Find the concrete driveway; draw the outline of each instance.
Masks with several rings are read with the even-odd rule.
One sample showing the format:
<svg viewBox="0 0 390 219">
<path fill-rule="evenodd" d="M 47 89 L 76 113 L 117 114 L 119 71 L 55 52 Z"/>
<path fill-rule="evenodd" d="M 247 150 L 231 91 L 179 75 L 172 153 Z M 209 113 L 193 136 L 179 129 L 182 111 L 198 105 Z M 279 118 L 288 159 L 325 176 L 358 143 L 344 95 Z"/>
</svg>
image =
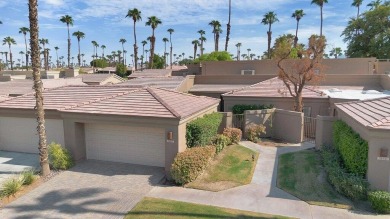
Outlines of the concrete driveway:
<svg viewBox="0 0 390 219">
<path fill-rule="evenodd" d="M 47 219 L 56 218 L 121 218 L 139 202 L 164 176 L 164 169 L 162 168 L 128 164 L 88 160 L 80 163 L 70 170 L 61 173 L 42 185 L 8 205 L 0 211 L 0 218 L 43 218 Z"/>
<path fill-rule="evenodd" d="M 13 152 L 0 151 L 0 186 L 4 180 L 13 176 L 25 170 L 26 169 L 33 168 L 37 170 L 40 168 L 38 155 L 36 154 L 21 153 Z"/>
</svg>

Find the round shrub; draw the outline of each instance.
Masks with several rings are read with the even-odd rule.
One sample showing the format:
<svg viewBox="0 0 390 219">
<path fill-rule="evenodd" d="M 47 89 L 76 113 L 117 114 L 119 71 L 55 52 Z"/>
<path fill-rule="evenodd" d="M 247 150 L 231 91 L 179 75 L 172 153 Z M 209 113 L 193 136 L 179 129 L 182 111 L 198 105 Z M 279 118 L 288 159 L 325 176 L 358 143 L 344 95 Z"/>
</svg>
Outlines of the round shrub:
<svg viewBox="0 0 390 219">
<path fill-rule="evenodd" d="M 53 142 L 48 146 L 49 152 L 49 162 L 51 167 L 57 170 L 65 170 L 71 168 L 74 164 L 72 157 L 70 153 L 67 149 L 63 147 L 59 144 Z"/>
<path fill-rule="evenodd" d="M 368 198 L 374 210 L 375 210 L 379 213 L 386 213 L 384 214 L 390 213 L 390 193 L 385 191 L 373 191 L 368 194 Z"/>
<path fill-rule="evenodd" d="M 218 135 L 214 138 L 213 142 L 213 146 L 214 145 L 216 149 L 216 153 L 219 154 L 224 148 L 225 147 L 229 145 L 230 139 L 227 137 L 223 135 Z"/>
<path fill-rule="evenodd" d="M 222 114 L 216 112 L 214 113 L 208 114 L 200 118 L 198 118 L 188 123 L 187 122 L 186 131 L 186 139 L 187 147 L 205 146 L 211 144 L 214 136 L 218 135 L 218 130 L 220 125 L 222 121 Z"/>
<path fill-rule="evenodd" d="M 257 142 L 260 138 L 260 135 L 266 133 L 266 127 L 264 125 L 260 124 L 261 125 L 253 124 L 249 126 L 249 127 L 246 131 L 246 136 L 248 139 L 249 140 L 253 142 Z"/>
<path fill-rule="evenodd" d="M 224 135 L 230 139 L 230 144 L 236 144 L 241 140 L 242 136 L 242 131 L 240 129 L 234 128 L 225 128 L 223 132 L 223 136 Z"/>
<path fill-rule="evenodd" d="M 28 185 L 32 184 L 35 179 L 36 179 L 35 172 L 33 169 L 30 169 L 23 171 L 21 174 L 23 185 Z"/>
<path fill-rule="evenodd" d="M 182 185 L 190 182 L 196 179 L 202 172 L 207 166 L 212 158 L 215 154 L 215 146 L 206 146 L 204 147 L 196 147 L 188 149 L 185 151 L 178 154 L 175 158 L 173 163 L 171 167 L 171 175 L 173 179 L 177 184 Z"/>
</svg>

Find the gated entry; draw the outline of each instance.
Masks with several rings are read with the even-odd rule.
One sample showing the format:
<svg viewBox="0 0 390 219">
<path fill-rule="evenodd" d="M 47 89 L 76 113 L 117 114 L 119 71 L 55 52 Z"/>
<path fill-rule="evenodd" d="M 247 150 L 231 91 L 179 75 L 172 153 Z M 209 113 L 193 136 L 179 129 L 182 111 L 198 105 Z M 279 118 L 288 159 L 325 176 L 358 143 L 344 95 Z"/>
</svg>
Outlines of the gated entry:
<svg viewBox="0 0 390 219">
<path fill-rule="evenodd" d="M 234 114 L 232 117 L 232 124 L 233 128 L 237 128 L 241 130 L 243 132 L 244 132 L 245 124 L 244 118 L 244 114 Z"/>
<path fill-rule="evenodd" d="M 304 141 L 309 142 L 315 143 L 316 127 L 316 118 L 310 117 L 304 117 Z"/>
</svg>

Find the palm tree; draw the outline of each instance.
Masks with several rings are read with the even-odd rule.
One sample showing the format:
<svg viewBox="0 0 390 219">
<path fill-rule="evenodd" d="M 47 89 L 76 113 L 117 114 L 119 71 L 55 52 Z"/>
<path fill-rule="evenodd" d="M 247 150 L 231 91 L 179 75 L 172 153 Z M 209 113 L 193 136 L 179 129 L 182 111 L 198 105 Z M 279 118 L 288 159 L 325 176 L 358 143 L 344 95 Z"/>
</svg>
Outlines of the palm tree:
<svg viewBox="0 0 390 219">
<path fill-rule="evenodd" d="M 339 47 L 335 47 L 337 48 L 334 48 L 331 50 L 329 55 L 332 56 L 334 56 L 336 60 L 339 56 L 343 55 L 342 54 L 342 49 Z"/>
<path fill-rule="evenodd" d="M 143 52 L 141 62 L 141 70 L 143 70 L 143 66 L 145 54 L 145 45 L 148 43 L 146 42 L 148 41 L 144 40 L 141 42 L 143 47 Z"/>
<path fill-rule="evenodd" d="M 169 42 L 168 38 L 165 38 L 165 36 L 162 40 L 164 43 L 164 55 L 165 69 L 167 66 L 167 58 L 166 55 L 167 57 L 166 52 L 167 54 L 166 49 L 166 43 Z"/>
<path fill-rule="evenodd" d="M 11 65 L 11 70 L 13 70 L 13 65 L 12 54 L 11 45 L 16 45 L 16 41 L 11 37 L 7 36 L 9 37 L 5 37 L 3 40 L 3 45 L 4 45 L 8 44 L 9 48 L 9 52 Z"/>
<path fill-rule="evenodd" d="M 298 47 L 297 46 L 298 38 L 298 32 L 299 24 L 300 20 L 305 14 L 302 9 L 300 10 L 295 10 L 295 11 L 292 15 L 292 17 L 296 19 L 297 23 L 296 30 L 296 34 L 294 40 L 294 48 Z"/>
<path fill-rule="evenodd" d="M 80 39 L 84 39 L 85 38 L 85 34 L 83 32 L 79 31 L 75 32 L 74 31 L 73 36 L 75 36 L 77 38 L 78 42 L 78 54 L 77 59 L 78 57 L 78 64 L 80 68 L 81 65 L 81 58 L 80 43 Z"/>
<path fill-rule="evenodd" d="M 84 58 L 85 54 L 81 54 L 82 60 L 83 64 L 84 62 L 83 66 L 85 66 L 85 62 Z"/>
<path fill-rule="evenodd" d="M 315 4 L 319 6 L 320 8 L 321 21 L 320 32 L 320 37 L 322 37 L 323 21 L 323 7 L 325 3 L 328 3 L 328 0 L 312 0 L 311 4 Z"/>
<path fill-rule="evenodd" d="M 230 38 L 230 31 L 231 27 L 230 23 L 231 17 L 231 0 L 229 0 L 229 14 L 227 27 L 226 40 L 225 46 L 225 50 L 227 53 L 229 38 L 230 40 L 229 36 Z"/>
<path fill-rule="evenodd" d="M 268 44 L 267 55 L 269 59 L 271 58 L 271 54 L 270 48 L 271 50 L 272 33 L 271 28 L 274 23 L 279 21 L 277 17 L 277 14 L 272 11 L 266 13 L 263 18 L 261 23 L 269 26 L 269 28 L 267 32 L 268 38 Z"/>
<path fill-rule="evenodd" d="M 242 45 L 241 43 L 237 43 L 235 46 L 237 47 L 237 58 L 236 56 L 238 62 L 240 59 L 240 49 Z"/>
<path fill-rule="evenodd" d="M 38 11 L 37 0 L 29 0 L 29 11 L 30 33 L 30 40 L 32 63 L 34 86 L 33 86 L 35 93 L 36 104 L 35 108 L 37 113 L 37 128 L 39 139 L 39 143 L 38 148 L 39 150 L 40 164 L 43 177 L 47 177 L 50 173 L 50 169 L 48 159 L 48 155 L 46 135 L 45 126 L 44 109 L 43 104 L 43 86 L 39 69 L 39 52 L 38 31 L 39 33 L 38 24 Z"/>
<path fill-rule="evenodd" d="M 250 54 L 251 49 L 249 48 L 247 49 L 248 55 L 247 55 L 249 58 Z"/>
<path fill-rule="evenodd" d="M 200 55 L 203 55 L 204 41 L 205 43 L 206 39 L 203 35 L 205 35 L 205 31 L 203 30 L 199 30 L 198 32 L 200 35 L 200 39 L 199 37 L 200 43 L 200 51 L 201 49 Z"/>
<path fill-rule="evenodd" d="M 172 57 L 173 53 L 172 40 L 172 34 L 174 31 L 175 30 L 171 28 L 166 31 L 168 31 L 170 35 L 170 40 L 169 38 L 170 42 L 170 67 L 172 70 Z"/>
<path fill-rule="evenodd" d="M 57 65 L 57 69 L 59 67 L 58 54 L 59 47 L 57 46 L 53 48 L 56 50 Z"/>
<path fill-rule="evenodd" d="M 218 51 L 219 39 L 219 34 L 223 32 L 222 31 L 220 22 L 216 20 L 213 20 L 208 24 L 213 27 L 214 41 L 215 45 L 215 49 L 216 53 Z"/>
<path fill-rule="evenodd" d="M 23 55 L 26 54 L 22 51 L 19 52 L 19 53 L 21 56 L 21 60 L 23 60 Z M 19 62 L 20 64 L 20 61 Z"/>
<path fill-rule="evenodd" d="M 66 23 L 68 32 L 68 69 L 70 65 L 70 56 L 71 42 L 69 26 L 73 26 L 73 22 L 74 22 L 72 17 L 68 15 L 65 15 L 61 17 L 60 20 L 62 23 Z"/>
<path fill-rule="evenodd" d="M 357 7 L 357 20 L 359 18 L 360 12 L 360 6 L 362 5 L 363 1 L 364 0 L 353 0 L 353 2 L 351 6 Z"/>
<path fill-rule="evenodd" d="M 134 23 L 134 27 L 133 31 L 134 33 L 134 52 L 135 66 L 135 70 L 137 70 L 138 50 L 136 36 L 136 22 L 142 20 L 141 13 L 137 8 L 135 8 L 131 10 L 128 10 L 126 17 L 132 18 Z"/>
<path fill-rule="evenodd" d="M 94 49 L 93 50 L 93 54 L 92 59 L 93 57 L 93 61 L 92 64 L 93 62 L 93 67 L 95 67 L 95 58 L 99 57 L 97 55 L 97 47 L 99 47 L 99 44 L 95 41 L 91 41 L 92 44 Z M 95 68 L 92 69 L 94 69 L 93 71 L 95 72 Z"/>
<path fill-rule="evenodd" d="M 197 49 L 199 44 L 199 41 L 197 40 L 193 40 L 192 43 L 194 46 L 194 54 L 193 58 L 195 59 L 197 53 Z"/>
<path fill-rule="evenodd" d="M 128 42 L 125 40 L 127 39 L 122 38 L 118 41 L 122 44 L 122 52 L 124 55 L 124 43 Z M 125 60 L 124 62 L 125 59 L 123 59 L 123 63 L 121 64 L 125 64 Z"/>
<path fill-rule="evenodd" d="M 47 51 L 45 46 L 47 45 L 45 44 L 49 44 L 49 43 L 48 39 L 45 39 L 43 38 L 38 40 L 41 45 L 42 43 L 43 48 L 44 62 L 44 67 L 47 72 L 48 69 L 48 56 Z"/>
<path fill-rule="evenodd" d="M 106 46 L 105 45 L 101 45 L 102 53 L 102 58 L 106 57 L 104 55 L 104 51 L 106 48 Z"/>
<path fill-rule="evenodd" d="M 366 5 L 371 8 L 369 9 L 372 10 L 378 8 L 381 4 L 382 3 L 381 0 L 374 0 L 372 1 L 368 4 Z"/>
<path fill-rule="evenodd" d="M 118 59 L 118 63 L 121 63 L 122 58 L 121 54 L 122 56 L 122 51 L 121 50 L 117 50 Z"/>
<path fill-rule="evenodd" d="M 24 35 L 25 45 L 25 50 L 26 66 L 26 70 L 28 70 L 28 53 L 27 42 L 27 38 L 26 36 L 29 31 L 30 31 L 29 28 L 26 27 L 22 27 L 19 29 L 19 33 Z"/>
<path fill-rule="evenodd" d="M 127 59 L 126 61 L 127 57 L 126 59 L 127 51 L 128 50 L 123 50 L 123 55 L 124 63 L 127 67 Z"/>
<path fill-rule="evenodd" d="M 148 17 L 148 21 L 144 24 L 146 24 L 146 26 L 151 26 L 152 30 L 151 43 L 150 62 L 149 64 L 151 69 L 152 68 L 153 68 L 154 53 L 155 47 L 155 29 L 159 26 L 157 25 L 162 24 L 161 20 L 155 16 L 150 16 L 152 17 Z"/>
</svg>

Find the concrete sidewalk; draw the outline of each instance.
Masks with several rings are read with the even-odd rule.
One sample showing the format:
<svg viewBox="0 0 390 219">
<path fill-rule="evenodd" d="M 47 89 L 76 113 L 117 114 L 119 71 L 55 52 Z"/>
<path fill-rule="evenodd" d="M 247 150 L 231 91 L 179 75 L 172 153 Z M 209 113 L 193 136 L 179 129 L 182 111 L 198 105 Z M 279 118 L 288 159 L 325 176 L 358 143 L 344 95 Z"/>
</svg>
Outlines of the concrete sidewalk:
<svg viewBox="0 0 390 219">
<path fill-rule="evenodd" d="M 147 196 L 201 204 L 237 209 L 299 218 L 332 218 L 388 218 L 388 216 L 377 216 L 369 213 L 348 211 L 348 210 L 309 205 L 305 202 L 300 200 L 293 196 L 276 187 L 278 155 L 282 154 L 302 150 L 314 147 L 314 145 L 309 143 L 304 143 L 301 145 L 293 145 L 289 147 L 278 148 L 274 147 L 263 147 L 248 141 L 244 141 L 239 144 L 260 152 L 260 156 L 258 160 L 251 184 L 219 192 L 213 192 L 177 187 L 162 186 L 153 188 Z"/>
</svg>

